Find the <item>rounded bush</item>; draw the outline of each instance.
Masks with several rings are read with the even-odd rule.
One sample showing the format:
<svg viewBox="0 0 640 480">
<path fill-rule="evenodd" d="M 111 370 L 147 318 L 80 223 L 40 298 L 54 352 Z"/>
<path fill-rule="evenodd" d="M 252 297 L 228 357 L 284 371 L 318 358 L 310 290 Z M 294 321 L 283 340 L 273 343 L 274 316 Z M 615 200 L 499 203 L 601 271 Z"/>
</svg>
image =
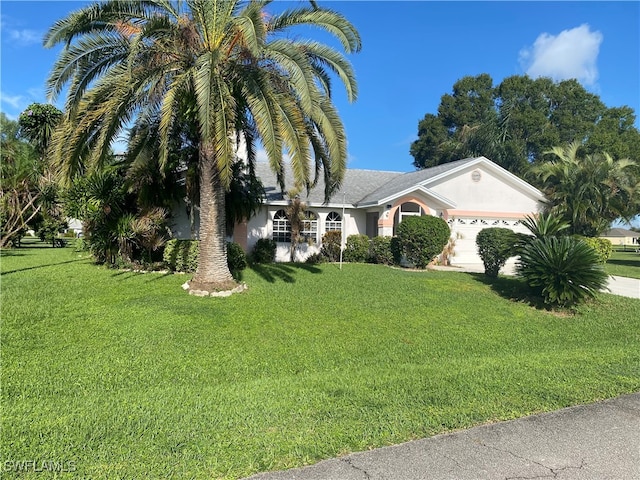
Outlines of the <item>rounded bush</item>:
<svg viewBox="0 0 640 480">
<path fill-rule="evenodd" d="M 597 292 L 605 288 L 607 284 L 607 276 L 595 250 L 584 241 L 571 237 L 557 237 L 551 236 L 532 239 L 522 249 L 518 265 L 517 272 L 535 292 L 541 295 L 547 304 L 566 306 L 578 303 L 589 297 L 594 297 Z"/>
<path fill-rule="evenodd" d="M 275 262 L 277 245 L 275 241 L 271 239 L 267 238 L 260 238 L 256 243 L 252 251 L 251 258 L 254 263 L 262 264 L 271 263 Z"/>
<path fill-rule="evenodd" d="M 227 261 L 229 269 L 232 273 L 236 273 L 244 270 L 247 266 L 247 262 L 245 253 L 242 248 L 238 243 L 234 242 L 227 242 Z"/>
<path fill-rule="evenodd" d="M 487 228 L 480 231 L 476 238 L 476 243 L 479 255 L 483 262 L 486 276 L 497 277 L 500 269 L 504 266 L 508 258 L 516 255 L 515 248 L 518 241 L 516 235 L 512 230 L 504 228 Z"/>
<path fill-rule="evenodd" d="M 355 235 L 351 235 L 347 238 L 345 250 L 343 255 L 346 262 L 365 262 L 369 261 L 370 255 L 370 240 L 367 235 L 357 234 Z"/>
<path fill-rule="evenodd" d="M 598 256 L 600 263 L 604 264 L 608 261 L 611 256 L 613 252 L 613 245 L 610 240 L 604 238 L 590 237 L 580 237 L 582 240 L 595 250 Z"/>
<path fill-rule="evenodd" d="M 394 256 L 392 249 L 392 237 L 378 236 L 371 239 L 371 261 L 377 264 L 392 265 L 395 263 Z"/>
<path fill-rule="evenodd" d="M 418 268 L 425 268 L 436 256 L 442 252 L 450 237 L 450 229 L 446 222 L 441 218 L 427 215 L 428 216 L 413 216 L 405 218 L 397 227 L 396 232 L 402 254 L 407 260 Z"/>
</svg>

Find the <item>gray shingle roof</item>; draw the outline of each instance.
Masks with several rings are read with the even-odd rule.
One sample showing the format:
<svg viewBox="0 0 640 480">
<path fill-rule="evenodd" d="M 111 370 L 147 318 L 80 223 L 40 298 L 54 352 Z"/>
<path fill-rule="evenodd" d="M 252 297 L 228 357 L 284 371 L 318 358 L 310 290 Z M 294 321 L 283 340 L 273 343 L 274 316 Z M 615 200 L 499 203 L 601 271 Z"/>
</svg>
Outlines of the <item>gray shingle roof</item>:
<svg viewBox="0 0 640 480">
<path fill-rule="evenodd" d="M 469 158 L 460 160 L 417 171 L 406 173 L 396 177 L 374 190 L 372 189 L 369 194 L 361 199 L 358 203 L 363 204 L 369 204 L 376 203 L 388 197 L 411 188 L 429 179 L 468 163 L 474 159 Z"/>
<path fill-rule="evenodd" d="M 342 203 L 344 191 L 346 203 L 355 204 L 373 190 L 377 189 L 394 178 L 405 174 L 398 172 L 379 171 L 371 170 L 348 169 L 345 174 L 341 188 L 331 197 L 331 202 Z M 257 162 L 256 167 L 256 173 L 264 185 L 267 196 L 267 201 L 274 201 L 283 200 L 276 176 L 266 162 Z M 301 197 L 307 202 L 313 204 L 324 204 L 324 182 L 321 178 L 315 188 L 311 190 L 307 197 L 306 192 L 301 192 Z M 286 185 L 285 192 L 291 188 L 292 174 L 290 168 L 285 168 L 285 179 Z"/>
<path fill-rule="evenodd" d="M 611 237 L 640 237 L 640 233 L 631 230 L 620 228 L 613 228 L 605 232 L 600 236 Z"/>
<path fill-rule="evenodd" d="M 406 173 L 385 171 L 354 169 L 347 169 L 341 188 L 332 197 L 331 202 L 342 203 L 343 191 L 347 203 L 355 205 L 362 204 L 373 204 L 396 193 L 401 192 L 429 179 L 456 168 L 473 160 L 473 157 L 425 169 Z M 259 161 L 256 165 L 256 173 L 264 185 L 268 202 L 283 200 L 276 176 L 271 170 L 268 163 Z M 301 193 L 301 197 L 307 202 L 313 204 L 322 204 L 324 200 L 324 180 L 320 179 L 317 186 L 307 196 L 305 191 Z M 285 179 L 286 185 L 285 192 L 291 188 L 290 183 L 292 176 L 290 168 L 285 168 Z"/>
</svg>

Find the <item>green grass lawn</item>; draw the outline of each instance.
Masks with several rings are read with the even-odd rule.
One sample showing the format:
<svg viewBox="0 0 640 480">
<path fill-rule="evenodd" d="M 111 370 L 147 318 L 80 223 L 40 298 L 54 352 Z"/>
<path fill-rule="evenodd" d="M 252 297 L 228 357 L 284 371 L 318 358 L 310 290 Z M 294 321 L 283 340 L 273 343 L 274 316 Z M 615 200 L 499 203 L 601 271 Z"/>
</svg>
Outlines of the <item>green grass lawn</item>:
<svg viewBox="0 0 640 480">
<path fill-rule="evenodd" d="M 607 262 L 606 267 L 607 272 L 611 275 L 623 276 L 640 279 L 640 254 L 631 250 L 623 251 L 619 250 L 614 252 L 612 256 Z"/>
<path fill-rule="evenodd" d="M 640 301 L 604 294 L 572 315 L 546 311 L 504 298 L 518 289 L 518 280 L 502 278 L 492 287 L 480 275 L 445 272 L 411 272 L 374 265 L 346 264 L 341 272 L 336 265 L 274 265 L 244 272 L 249 291 L 226 299 L 190 297 L 181 290 L 186 275 L 140 274 L 95 267 L 86 256 L 68 248 L 26 248 L 2 253 L 1 271 L 2 305 L 2 402 L 0 458 L 5 462 L 25 460 L 71 462 L 77 470 L 60 478 L 238 478 L 260 471 L 293 467 L 351 452 L 432 435 L 436 433 L 602 399 L 640 390 Z M 19 478 L 50 478 L 28 471 Z"/>
</svg>

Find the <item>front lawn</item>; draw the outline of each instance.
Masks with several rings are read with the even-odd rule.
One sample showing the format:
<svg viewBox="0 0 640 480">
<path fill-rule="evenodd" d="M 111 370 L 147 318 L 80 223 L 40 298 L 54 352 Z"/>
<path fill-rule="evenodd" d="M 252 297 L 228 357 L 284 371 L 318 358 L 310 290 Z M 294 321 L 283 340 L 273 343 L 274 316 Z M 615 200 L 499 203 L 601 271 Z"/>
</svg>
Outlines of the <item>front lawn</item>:
<svg viewBox="0 0 640 480">
<path fill-rule="evenodd" d="M 476 275 L 445 272 L 411 272 L 374 265 L 346 264 L 341 272 L 336 265 L 274 265 L 244 272 L 249 291 L 226 299 L 190 297 L 181 290 L 186 275 L 141 274 L 103 269 L 69 248 L 27 248 L 2 253 L 2 372 L 2 430 L 0 452 L 7 477 L 6 461 L 26 460 L 67 462 L 75 471 L 61 474 L 70 478 L 238 478 L 260 471 L 298 466 L 349 452 L 402 442 L 446 431 L 602 399 L 640 390 L 640 301 L 603 294 L 573 315 L 545 311 L 503 298 L 505 287 L 493 288 Z M 44 478 L 32 470 L 20 478 Z"/>
<path fill-rule="evenodd" d="M 608 260 L 605 268 L 608 274 L 613 275 L 635 278 L 640 278 L 640 253 L 630 250 L 625 251 L 617 250 L 619 251 L 614 251 L 610 259 Z"/>
</svg>

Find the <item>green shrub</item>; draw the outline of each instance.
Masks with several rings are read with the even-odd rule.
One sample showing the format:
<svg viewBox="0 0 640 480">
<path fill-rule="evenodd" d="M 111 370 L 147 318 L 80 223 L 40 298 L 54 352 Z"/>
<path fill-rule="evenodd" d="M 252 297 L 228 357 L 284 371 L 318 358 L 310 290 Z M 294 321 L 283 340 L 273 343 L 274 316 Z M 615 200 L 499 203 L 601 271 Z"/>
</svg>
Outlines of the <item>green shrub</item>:
<svg viewBox="0 0 640 480">
<path fill-rule="evenodd" d="M 230 272 L 235 275 L 247 267 L 247 262 L 245 253 L 242 248 L 238 243 L 232 242 L 227 242 L 227 261 Z"/>
<path fill-rule="evenodd" d="M 399 265 L 401 264 L 403 255 L 402 250 L 402 246 L 400 240 L 396 237 L 391 237 L 390 247 L 394 264 Z"/>
<path fill-rule="evenodd" d="M 163 255 L 163 259 L 169 269 L 173 271 L 186 272 L 191 273 L 196 271 L 198 262 L 199 244 L 198 240 L 185 240 L 173 239 L 166 242 Z"/>
<path fill-rule="evenodd" d="M 84 239 L 80 237 L 75 240 L 74 249 L 75 252 L 79 252 L 88 251 L 88 246 Z"/>
<path fill-rule="evenodd" d="M 375 236 L 371 241 L 371 261 L 376 264 L 393 265 L 395 262 L 394 255 L 392 249 L 392 237 L 380 236 Z"/>
<path fill-rule="evenodd" d="M 274 240 L 267 238 L 261 238 L 255 244 L 251 254 L 251 258 L 252 262 L 259 264 L 264 264 L 271 263 L 275 262 L 277 246 L 276 242 Z"/>
<path fill-rule="evenodd" d="M 360 262 L 360 263 L 369 261 L 370 255 L 370 240 L 367 235 L 358 234 L 354 235 L 347 236 L 346 246 L 343 254 L 345 262 Z"/>
<path fill-rule="evenodd" d="M 323 235 L 322 240 L 321 254 L 327 261 L 331 262 L 335 262 L 339 261 L 340 257 L 342 238 L 342 231 L 328 231 Z"/>
<path fill-rule="evenodd" d="M 588 297 L 593 297 L 600 290 L 606 287 L 607 281 L 607 276 L 595 250 L 584 241 L 571 237 L 559 237 L 550 236 L 531 240 L 521 249 L 517 272 L 535 292 L 541 295 L 547 304 L 563 306 L 567 306 L 578 303 Z"/>
<path fill-rule="evenodd" d="M 311 255 L 310 255 L 306 258 L 305 263 L 313 265 L 316 265 L 324 262 L 325 258 L 321 253 L 315 253 Z"/>
<path fill-rule="evenodd" d="M 483 262 L 486 276 L 497 277 L 500 270 L 509 258 L 516 255 L 515 248 L 518 241 L 516 235 L 512 230 L 504 228 L 487 228 L 480 231 L 476 238 L 476 243 L 479 255 Z"/>
<path fill-rule="evenodd" d="M 450 229 L 446 222 L 441 218 L 427 215 L 425 216 L 413 216 L 405 218 L 398 226 L 396 231 L 402 254 L 407 260 L 418 268 L 425 268 L 436 256 L 442 252 L 450 237 Z"/>
<path fill-rule="evenodd" d="M 613 245 L 610 240 L 602 238 L 592 237 L 581 237 L 582 240 L 595 250 L 598 256 L 600 263 L 605 264 L 609 259 L 613 253 Z"/>
</svg>

